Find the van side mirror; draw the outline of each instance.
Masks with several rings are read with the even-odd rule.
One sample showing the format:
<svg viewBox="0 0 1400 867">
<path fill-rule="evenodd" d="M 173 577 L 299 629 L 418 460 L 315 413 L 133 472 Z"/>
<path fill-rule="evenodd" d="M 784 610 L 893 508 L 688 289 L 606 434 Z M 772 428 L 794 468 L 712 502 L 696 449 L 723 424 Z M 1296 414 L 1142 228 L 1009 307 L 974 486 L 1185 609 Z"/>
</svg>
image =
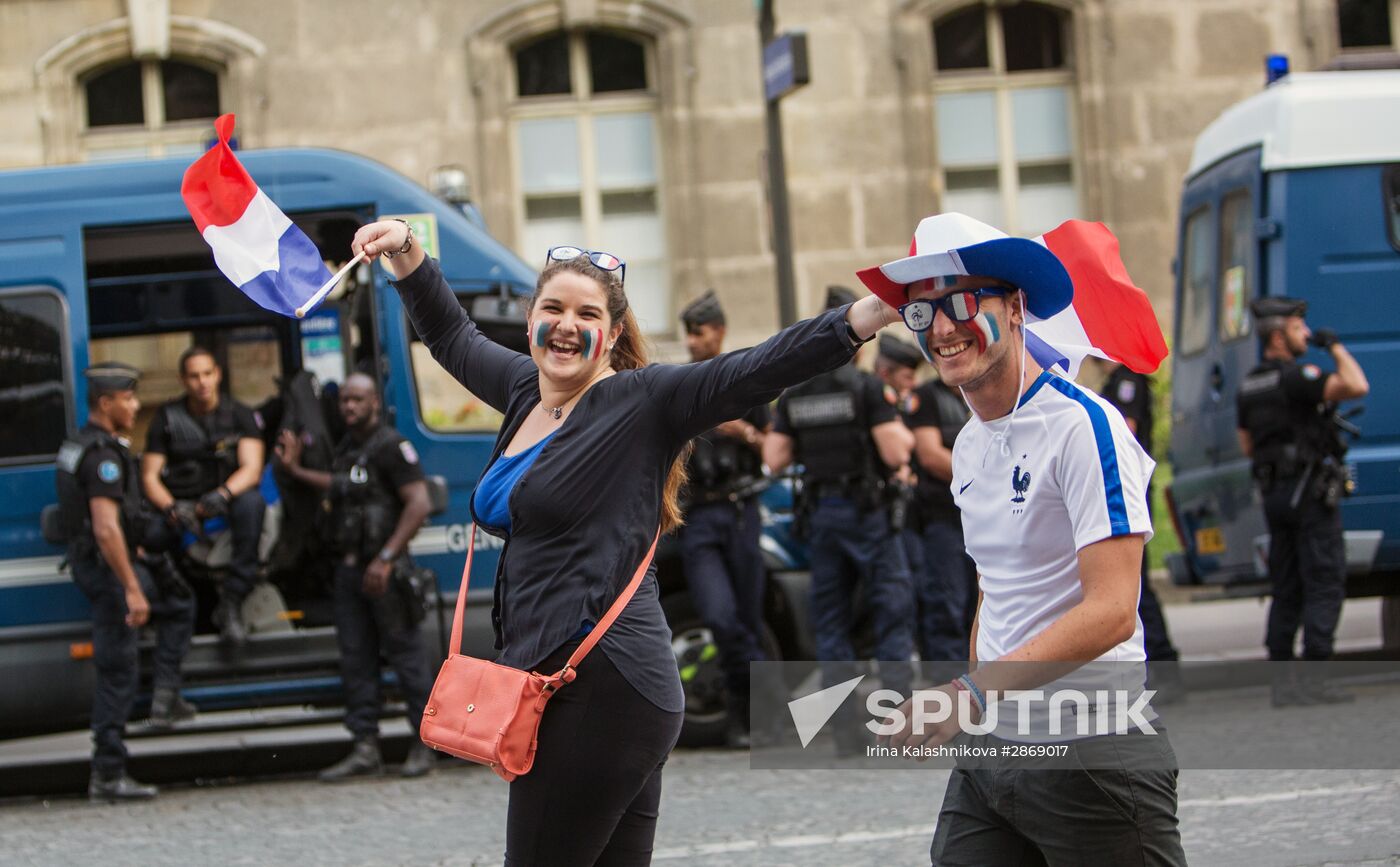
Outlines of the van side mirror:
<svg viewBox="0 0 1400 867">
<path fill-rule="evenodd" d="M 43 507 L 40 516 L 40 527 L 43 538 L 51 544 L 58 546 L 66 545 L 66 541 L 63 531 L 60 509 L 57 504 L 50 504 Z"/>
<path fill-rule="evenodd" d="M 428 475 L 425 480 L 427 485 L 430 507 L 429 516 L 439 516 L 448 510 L 450 499 L 450 493 L 446 479 L 440 475 Z"/>
</svg>

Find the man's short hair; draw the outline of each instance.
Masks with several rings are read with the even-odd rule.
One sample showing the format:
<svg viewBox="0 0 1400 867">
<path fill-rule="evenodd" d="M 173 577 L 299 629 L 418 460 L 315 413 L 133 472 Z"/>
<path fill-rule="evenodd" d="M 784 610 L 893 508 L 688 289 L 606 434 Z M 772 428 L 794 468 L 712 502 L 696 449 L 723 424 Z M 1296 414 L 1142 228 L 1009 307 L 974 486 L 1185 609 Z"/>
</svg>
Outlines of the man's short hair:
<svg viewBox="0 0 1400 867">
<path fill-rule="evenodd" d="M 198 345 L 192 345 L 182 352 L 178 360 L 178 372 L 180 377 L 186 376 L 186 367 L 187 361 L 194 357 L 207 356 L 218 366 L 218 362 L 212 351 L 205 347 Z"/>
</svg>

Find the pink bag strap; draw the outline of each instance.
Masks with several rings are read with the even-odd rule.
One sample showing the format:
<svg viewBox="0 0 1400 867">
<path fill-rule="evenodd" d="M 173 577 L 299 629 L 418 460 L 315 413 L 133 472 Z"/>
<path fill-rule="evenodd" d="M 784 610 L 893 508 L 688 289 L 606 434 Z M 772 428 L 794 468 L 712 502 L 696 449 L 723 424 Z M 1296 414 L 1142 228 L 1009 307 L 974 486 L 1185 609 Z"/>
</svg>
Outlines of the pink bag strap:
<svg viewBox="0 0 1400 867">
<path fill-rule="evenodd" d="M 576 667 L 587 656 L 630 601 L 642 582 L 653 560 L 659 540 L 659 527 L 649 549 L 628 585 L 622 591 L 609 609 L 571 656 L 563 669 L 554 676 L 566 683 L 574 680 Z M 467 527 L 470 541 L 456 605 L 449 648 L 449 656 L 459 655 L 463 620 L 473 558 L 476 527 L 474 523 Z"/>
</svg>

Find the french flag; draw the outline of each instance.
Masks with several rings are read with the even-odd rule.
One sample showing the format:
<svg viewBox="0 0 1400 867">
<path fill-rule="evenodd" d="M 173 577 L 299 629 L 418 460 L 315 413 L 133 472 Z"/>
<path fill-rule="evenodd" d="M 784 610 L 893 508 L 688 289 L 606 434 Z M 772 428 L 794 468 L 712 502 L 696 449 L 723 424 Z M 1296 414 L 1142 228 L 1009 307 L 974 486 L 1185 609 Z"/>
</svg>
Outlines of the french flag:
<svg viewBox="0 0 1400 867">
<path fill-rule="evenodd" d="M 214 121 L 218 142 L 186 170 L 181 187 L 182 197 L 197 227 L 212 250 L 217 266 L 236 286 L 263 308 L 289 317 L 302 318 L 328 293 L 334 282 L 315 245 L 259 188 L 228 145 L 235 123 L 234 114 L 225 114 Z"/>
<path fill-rule="evenodd" d="M 1120 362 L 1137 373 L 1149 374 L 1156 371 L 1169 352 L 1147 293 L 1133 284 L 1121 259 L 1117 239 L 1103 223 L 1071 220 L 1033 240 L 1047 247 L 1062 262 L 1074 286 L 1073 302 L 1060 312 L 1044 320 L 1029 319 L 1027 347 L 1045 368 L 1058 362 L 1074 378 L 1085 356 L 1091 355 Z"/>
</svg>

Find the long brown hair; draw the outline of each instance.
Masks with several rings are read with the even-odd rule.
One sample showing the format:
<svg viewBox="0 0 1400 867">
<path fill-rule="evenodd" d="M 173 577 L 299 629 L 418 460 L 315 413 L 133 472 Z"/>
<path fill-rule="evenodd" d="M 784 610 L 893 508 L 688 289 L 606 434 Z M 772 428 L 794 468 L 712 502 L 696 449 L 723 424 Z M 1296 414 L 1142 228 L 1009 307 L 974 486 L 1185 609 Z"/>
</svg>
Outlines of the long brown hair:
<svg viewBox="0 0 1400 867">
<path fill-rule="evenodd" d="M 561 262 L 552 262 L 539 274 L 534 295 L 529 299 L 529 309 L 533 311 L 543 286 L 547 281 L 560 272 L 568 271 L 593 279 L 605 293 L 607 312 L 612 323 L 621 323 L 622 329 L 610 352 L 610 366 L 617 371 L 640 369 L 648 364 L 648 352 L 634 315 L 627 301 L 618 272 L 600 269 L 585 256 L 579 256 L 573 259 Z M 679 504 L 679 492 L 687 480 L 686 465 L 691 446 L 687 443 L 672 465 L 663 489 L 661 508 L 661 531 L 667 534 L 685 523 Z"/>
</svg>

